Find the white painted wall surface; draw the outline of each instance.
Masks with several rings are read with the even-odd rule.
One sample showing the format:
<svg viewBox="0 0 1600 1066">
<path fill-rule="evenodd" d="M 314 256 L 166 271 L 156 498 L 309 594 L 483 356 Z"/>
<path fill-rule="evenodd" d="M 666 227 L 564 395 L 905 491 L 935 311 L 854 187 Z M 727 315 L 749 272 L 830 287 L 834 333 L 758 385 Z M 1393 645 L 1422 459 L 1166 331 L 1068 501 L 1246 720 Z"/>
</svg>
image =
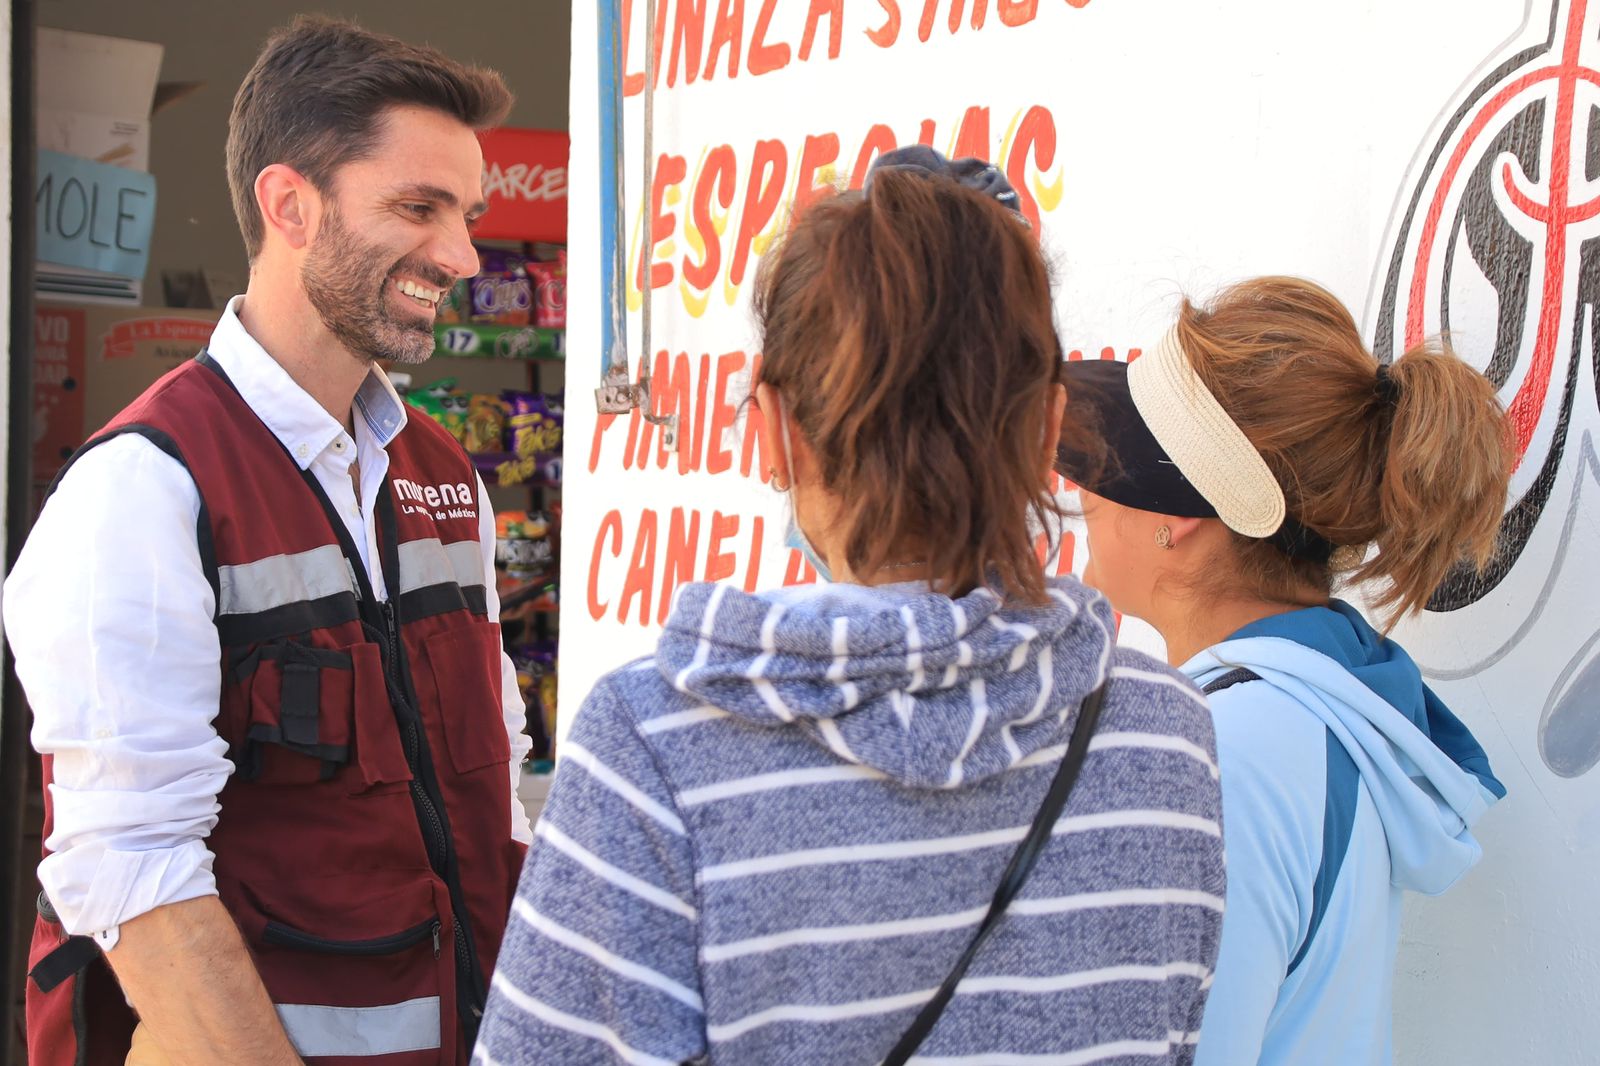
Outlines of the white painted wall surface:
<svg viewBox="0 0 1600 1066">
<path fill-rule="evenodd" d="M 1410 901 L 1395 996 L 1397 1060 L 1407 1066 L 1595 1063 L 1592 1019 L 1600 1016 L 1600 771 L 1600 535 L 1593 307 L 1600 285 L 1600 241 L 1583 256 L 1600 223 L 1581 209 L 1600 192 L 1600 157 L 1590 171 L 1589 118 L 1600 110 L 1600 0 L 1432 0 L 1334 5 L 1262 0 L 1042 0 L 1026 25 L 1002 25 L 999 12 L 1026 13 L 1029 3 L 969 1 L 953 34 L 949 0 L 932 0 L 932 33 L 918 40 L 922 0 L 843 0 L 840 55 L 828 59 L 829 18 L 822 18 L 809 61 L 797 59 L 809 8 L 830 9 L 826 0 L 746 4 L 737 78 L 721 53 L 713 79 L 668 81 L 679 0 L 668 0 L 654 147 L 685 161 L 683 182 L 663 190 L 676 229 L 653 260 L 676 265 L 672 282 L 654 293 L 656 349 L 711 357 L 707 396 L 718 397 L 717 357 L 753 346 L 748 284 L 728 281 L 726 254 L 741 224 L 750 158 L 759 140 L 786 146 L 786 201 L 809 134 L 838 133 L 836 176 L 846 177 L 869 126 L 882 121 L 907 143 L 933 118 L 935 146 L 949 150 L 968 107 L 990 109 L 983 151 L 1009 164 L 1012 121 L 1036 105 L 1049 110 L 1058 139 L 1055 158 L 1026 169 L 1031 194 L 1041 201 L 1042 241 L 1059 266 L 1059 319 L 1064 343 L 1090 353 L 1149 345 L 1169 323 L 1179 291 L 1204 296 L 1227 280 L 1274 271 L 1307 275 L 1333 288 L 1377 341 L 1392 253 L 1400 245 L 1401 338 L 1427 208 L 1408 231 L 1401 223 L 1413 194 L 1441 206 L 1419 300 L 1419 330 L 1438 333 L 1447 281 L 1454 342 L 1463 359 L 1488 368 L 1500 338 L 1513 335 L 1502 399 L 1523 403 L 1528 439 L 1512 502 L 1545 497 L 1544 508 L 1506 536 L 1527 542 L 1499 586 L 1471 604 L 1409 622 L 1399 634 L 1483 743 L 1511 795 L 1481 823 L 1485 862 L 1443 899 Z M 645 470 L 624 461 L 628 419 L 599 434 L 585 383 L 599 383 L 601 317 L 596 24 L 592 6 L 578 5 L 573 28 L 570 353 L 561 703 L 566 722 L 598 675 L 653 646 L 673 508 L 701 526 L 689 573 L 698 580 L 717 559 L 708 532 L 717 512 L 740 527 L 720 547 L 732 553 L 730 581 L 744 582 L 756 520 L 762 521 L 758 585 L 781 583 L 791 555 L 782 545 L 784 506 L 759 480 L 760 460 L 742 477 L 738 428 L 724 433 L 731 470 L 659 468 L 653 446 Z M 704 290 L 683 281 L 681 264 L 701 262 L 705 239 L 692 225 L 695 187 L 720 144 L 734 149 L 740 173 L 722 224 L 723 272 Z M 640 190 L 639 97 L 628 100 L 628 251 L 637 267 Z M 758 13 L 773 10 L 764 38 L 797 54 L 787 67 L 755 77 L 747 66 Z M 1475 262 L 1464 242 L 1491 231 L 1531 284 L 1519 297 L 1491 258 Z M 1493 138 L 1520 116 L 1530 130 L 1520 158 L 1503 157 Z M 630 573 L 642 578 L 654 559 L 647 625 L 636 595 L 619 621 Z M 1442 163 L 1461 153 L 1461 179 L 1442 183 L 1429 155 L 1442 141 Z M 886 49 L 868 37 L 898 7 L 900 38 Z M 641 71 L 642 26 L 635 20 L 629 72 Z M 710 455 L 710 428 L 695 433 L 695 401 L 684 429 Z M 1473 188 L 1490 199 L 1463 218 L 1457 208 Z M 640 550 L 646 511 L 655 511 L 656 543 Z M 743 388 L 737 373 L 722 392 L 735 404 Z M 721 5 L 706 2 L 706 40 Z M 1124 638 L 1148 644 L 1150 633 L 1128 626 Z M 1536 362 L 1541 349 L 1551 356 L 1547 381 Z M 973 7 L 986 11 L 983 29 L 971 29 Z M 1552 337 L 1537 340 L 1542 310 Z M 1466 180 L 1483 163 L 1487 184 Z M 1571 150 L 1561 182 L 1550 175 Z"/>
</svg>

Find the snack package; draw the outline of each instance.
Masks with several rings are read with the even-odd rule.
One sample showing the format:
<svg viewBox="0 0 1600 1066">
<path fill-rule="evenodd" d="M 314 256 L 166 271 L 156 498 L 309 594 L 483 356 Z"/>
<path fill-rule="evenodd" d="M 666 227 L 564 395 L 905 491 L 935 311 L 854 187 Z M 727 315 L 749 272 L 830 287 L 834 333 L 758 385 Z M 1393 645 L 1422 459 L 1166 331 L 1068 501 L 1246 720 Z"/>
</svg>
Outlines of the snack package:
<svg viewBox="0 0 1600 1066">
<path fill-rule="evenodd" d="M 470 281 L 470 316 L 472 321 L 504 325 L 530 325 L 532 321 L 533 291 L 523 256 L 496 250 L 481 250 L 480 254 L 481 272 Z"/>
<path fill-rule="evenodd" d="M 469 279 L 462 278 L 457 281 L 446 294 L 437 309 L 435 321 L 439 324 L 459 324 L 471 321 L 471 292 Z"/>
<path fill-rule="evenodd" d="M 557 451 L 561 444 L 564 415 L 560 400 L 536 393 L 509 390 L 501 393 L 509 408 L 506 449 L 520 458 L 528 458 L 538 454 Z"/>
<path fill-rule="evenodd" d="M 550 569 L 554 554 L 548 518 L 541 513 L 515 512 L 499 512 L 496 517 L 497 538 L 496 545 L 496 563 L 503 567 L 509 577 L 525 581 Z"/>
<path fill-rule="evenodd" d="M 469 404 L 469 396 L 454 391 L 455 378 L 446 378 L 421 387 L 407 394 L 405 401 L 434 419 L 459 440 L 463 439 Z"/>
<path fill-rule="evenodd" d="M 499 397 L 486 394 L 475 394 L 470 396 L 461 441 L 470 454 L 482 454 L 499 452 L 503 449 L 508 409 L 506 404 Z"/>
<path fill-rule="evenodd" d="M 558 261 L 535 261 L 527 263 L 525 268 L 533 290 L 533 325 L 541 328 L 562 329 L 566 328 L 566 268 L 564 252 Z"/>
</svg>

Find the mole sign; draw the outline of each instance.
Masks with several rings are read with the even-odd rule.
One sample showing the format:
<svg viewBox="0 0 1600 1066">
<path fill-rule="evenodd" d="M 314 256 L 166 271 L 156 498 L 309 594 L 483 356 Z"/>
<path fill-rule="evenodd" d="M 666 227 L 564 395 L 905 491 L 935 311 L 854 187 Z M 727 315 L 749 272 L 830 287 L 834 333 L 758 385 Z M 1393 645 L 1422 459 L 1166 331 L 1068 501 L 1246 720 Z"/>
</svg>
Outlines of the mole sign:
<svg viewBox="0 0 1600 1066">
<path fill-rule="evenodd" d="M 156 180 L 151 174 L 42 149 L 38 154 L 38 174 L 35 197 L 37 256 L 40 261 L 141 279 L 147 268 L 156 202 Z"/>
</svg>

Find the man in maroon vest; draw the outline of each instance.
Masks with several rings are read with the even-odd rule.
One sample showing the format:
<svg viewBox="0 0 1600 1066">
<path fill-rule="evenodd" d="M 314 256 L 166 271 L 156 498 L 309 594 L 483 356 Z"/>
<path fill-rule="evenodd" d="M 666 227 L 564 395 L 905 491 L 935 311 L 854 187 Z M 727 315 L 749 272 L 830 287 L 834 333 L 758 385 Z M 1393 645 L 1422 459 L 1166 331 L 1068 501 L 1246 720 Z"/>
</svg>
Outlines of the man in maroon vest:
<svg viewBox="0 0 1600 1066">
<path fill-rule="evenodd" d="M 305 18 L 272 36 L 236 95 L 228 136 L 227 175 L 252 265 L 247 293 L 229 303 L 205 354 L 164 377 L 88 442 L 63 472 L 4 590 L 5 623 L 35 716 L 33 739 L 45 762 L 46 837 L 26 1010 L 33 1066 L 121 1065 L 131 1048 L 175 1064 L 466 1064 L 530 832 L 513 790 L 525 743 L 516 677 L 500 648 L 493 566 L 494 518 L 469 458 L 438 424 L 408 414 L 376 360 L 416 363 L 432 354 L 435 307 L 454 282 L 478 269 L 469 230 L 484 209 L 477 132 L 503 120 L 512 99 L 498 75 L 342 22 Z"/>
</svg>

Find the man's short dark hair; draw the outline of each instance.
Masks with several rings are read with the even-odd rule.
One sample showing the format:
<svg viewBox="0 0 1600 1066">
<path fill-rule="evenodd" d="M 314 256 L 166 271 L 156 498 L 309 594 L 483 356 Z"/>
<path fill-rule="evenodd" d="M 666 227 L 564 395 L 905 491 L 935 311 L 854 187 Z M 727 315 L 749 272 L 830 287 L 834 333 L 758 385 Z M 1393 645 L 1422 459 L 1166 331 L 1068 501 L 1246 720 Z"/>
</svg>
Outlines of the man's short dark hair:
<svg viewBox="0 0 1600 1066">
<path fill-rule="evenodd" d="M 327 192 L 336 167 L 369 156 L 380 132 L 379 123 L 386 108 L 399 105 L 421 105 L 454 117 L 476 131 L 501 124 L 514 99 L 498 72 L 453 61 L 436 50 L 363 29 L 353 23 L 317 16 L 302 16 L 271 35 L 234 97 L 225 158 L 235 212 L 252 263 L 264 241 L 264 223 L 255 201 L 254 183 L 263 168 L 276 163 L 291 165 L 318 188 Z"/>
</svg>

